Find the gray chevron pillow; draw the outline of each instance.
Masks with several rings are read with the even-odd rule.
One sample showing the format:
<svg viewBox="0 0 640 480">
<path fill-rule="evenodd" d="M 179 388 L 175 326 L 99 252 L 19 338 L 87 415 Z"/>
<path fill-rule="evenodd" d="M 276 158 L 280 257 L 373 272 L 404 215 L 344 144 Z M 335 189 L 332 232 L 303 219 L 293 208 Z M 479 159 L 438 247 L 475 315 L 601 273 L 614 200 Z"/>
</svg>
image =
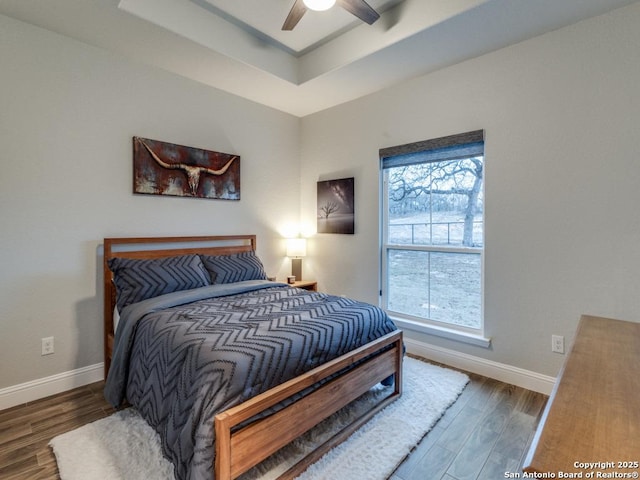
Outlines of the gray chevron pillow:
<svg viewBox="0 0 640 480">
<path fill-rule="evenodd" d="M 210 284 L 210 277 L 198 255 L 185 255 L 150 260 L 140 259 L 114 258 L 109 260 L 108 265 L 113 273 L 117 292 L 117 305 L 120 313 L 124 307 L 130 304 L 161 295 L 173 292 L 206 286 Z"/>
<path fill-rule="evenodd" d="M 263 264 L 253 250 L 230 255 L 210 256 L 201 256 L 205 267 L 209 272 L 213 284 L 221 284 L 230 283 L 248 280 L 266 280 L 267 276 Z"/>
</svg>

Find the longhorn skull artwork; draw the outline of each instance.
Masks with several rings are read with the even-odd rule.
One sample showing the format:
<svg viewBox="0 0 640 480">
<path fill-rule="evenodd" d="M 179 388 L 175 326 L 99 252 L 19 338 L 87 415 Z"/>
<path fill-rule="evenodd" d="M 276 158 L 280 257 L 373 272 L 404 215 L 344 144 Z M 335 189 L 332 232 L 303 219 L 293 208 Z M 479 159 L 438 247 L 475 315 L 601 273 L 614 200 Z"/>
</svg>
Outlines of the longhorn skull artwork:
<svg viewBox="0 0 640 480">
<path fill-rule="evenodd" d="M 239 200 L 240 196 L 240 179 L 239 156 L 178 145 L 138 137 L 134 137 L 134 193 L 139 193 Z"/>
</svg>

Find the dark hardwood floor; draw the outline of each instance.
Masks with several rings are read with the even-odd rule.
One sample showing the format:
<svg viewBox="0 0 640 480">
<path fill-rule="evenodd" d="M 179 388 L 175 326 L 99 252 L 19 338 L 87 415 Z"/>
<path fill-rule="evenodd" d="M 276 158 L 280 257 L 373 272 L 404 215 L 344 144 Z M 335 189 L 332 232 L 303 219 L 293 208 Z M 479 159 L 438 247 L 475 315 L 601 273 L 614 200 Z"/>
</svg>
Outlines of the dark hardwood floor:
<svg viewBox="0 0 640 480">
<path fill-rule="evenodd" d="M 471 380 L 460 397 L 392 476 L 391 480 L 443 480 L 496 479 L 505 478 L 505 472 L 518 472 L 523 457 L 531 441 L 547 396 L 470 373 Z M 50 439 L 60 434 L 114 413 L 102 396 L 103 383 L 100 382 L 24 405 L 0 411 L 0 479 L 7 480 L 25 479 L 34 480 L 59 479 L 54 455 L 48 445 Z"/>
<path fill-rule="evenodd" d="M 505 472 L 521 472 L 521 465 L 531 442 L 548 397 L 542 394 L 477 375 L 467 373 L 471 380 L 459 398 L 403 463 L 398 468 L 390 480 L 492 480 L 505 478 Z"/>
<path fill-rule="evenodd" d="M 47 444 L 53 437 L 109 415 L 114 411 L 102 396 L 103 381 L 27 404 L 0 411 L 0 480 L 25 479 L 34 480 L 59 479 L 54 453 Z"/>
</svg>

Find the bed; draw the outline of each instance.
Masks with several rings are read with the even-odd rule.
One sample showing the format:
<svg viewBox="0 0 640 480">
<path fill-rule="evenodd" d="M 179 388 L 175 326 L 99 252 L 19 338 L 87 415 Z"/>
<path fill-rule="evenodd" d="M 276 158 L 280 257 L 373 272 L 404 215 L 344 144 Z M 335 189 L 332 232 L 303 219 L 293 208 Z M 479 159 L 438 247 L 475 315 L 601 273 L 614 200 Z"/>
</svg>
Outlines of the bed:
<svg viewBox="0 0 640 480">
<path fill-rule="evenodd" d="M 290 468 L 281 478 L 294 478 L 402 393 L 402 334 L 381 309 L 365 303 L 268 281 L 256 253 L 256 235 L 175 237 L 104 238 L 104 332 L 105 396 L 115 406 L 132 405 L 160 435 L 164 455 L 174 464 L 177 479 L 234 479 L 382 381 L 393 384 L 389 394 L 376 406 Z"/>
</svg>

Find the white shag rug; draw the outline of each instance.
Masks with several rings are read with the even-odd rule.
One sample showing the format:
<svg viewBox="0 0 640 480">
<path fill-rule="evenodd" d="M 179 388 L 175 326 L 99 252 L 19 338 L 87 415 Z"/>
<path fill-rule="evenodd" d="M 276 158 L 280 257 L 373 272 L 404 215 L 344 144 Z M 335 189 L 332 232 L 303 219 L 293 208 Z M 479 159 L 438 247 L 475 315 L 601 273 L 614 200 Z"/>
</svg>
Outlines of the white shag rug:
<svg viewBox="0 0 640 480">
<path fill-rule="evenodd" d="M 300 476 L 299 480 L 320 480 L 340 478 L 366 478 L 370 480 L 386 480 L 457 398 L 468 382 L 468 377 L 461 373 L 426 363 L 409 357 L 404 358 L 403 395 L 380 412 L 344 442 L 329 452 Z M 61 480 L 174 480 L 172 464 L 162 456 L 159 440 L 154 430 L 132 409 L 127 409 L 56 437 L 50 443 L 56 456 Z M 379 387 L 336 414 L 241 477 L 246 480 L 275 478 L 295 462 L 298 455 L 319 443 L 351 418 L 365 410 L 387 390 Z"/>
</svg>

